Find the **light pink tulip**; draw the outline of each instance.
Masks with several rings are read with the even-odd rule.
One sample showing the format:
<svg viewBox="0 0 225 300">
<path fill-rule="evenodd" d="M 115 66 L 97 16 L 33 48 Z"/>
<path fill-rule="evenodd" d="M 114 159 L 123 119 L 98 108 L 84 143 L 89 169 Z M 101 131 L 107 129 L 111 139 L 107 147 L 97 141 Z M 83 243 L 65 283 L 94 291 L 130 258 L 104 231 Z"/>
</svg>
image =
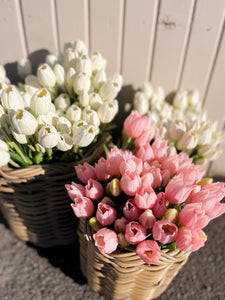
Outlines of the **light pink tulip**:
<svg viewBox="0 0 225 300">
<path fill-rule="evenodd" d="M 87 185 L 88 179 L 95 179 L 96 177 L 95 171 L 93 167 L 87 163 L 85 161 L 83 165 L 81 165 L 75 166 L 76 173 L 79 180 Z"/>
<path fill-rule="evenodd" d="M 151 229 L 156 221 L 156 219 L 151 209 L 148 209 L 146 210 L 140 215 L 139 220 L 140 224 L 147 229 Z"/>
<path fill-rule="evenodd" d="M 202 166 L 198 165 L 191 164 L 191 165 L 187 167 L 184 169 L 178 170 L 177 175 L 181 174 L 183 175 L 183 179 L 184 181 L 189 183 L 190 184 L 195 184 L 199 181 L 201 180 L 205 173 L 205 171 Z"/>
<path fill-rule="evenodd" d="M 139 158 L 144 162 L 146 161 L 150 163 L 150 162 L 154 160 L 154 154 L 151 146 L 149 145 L 151 144 L 145 144 L 147 145 L 137 148 L 135 155 Z"/>
<path fill-rule="evenodd" d="M 149 144 L 150 142 L 154 137 L 156 132 L 156 128 L 155 123 L 154 121 L 148 118 L 146 121 L 146 123 L 144 131 L 136 138 L 135 143 L 136 148 L 142 147 Z"/>
<path fill-rule="evenodd" d="M 160 186 L 161 186 L 162 181 L 162 177 L 161 173 L 160 168 L 152 166 L 150 169 L 151 174 L 152 172 L 153 177 L 152 188 L 154 188 L 154 189 Z"/>
<path fill-rule="evenodd" d="M 104 181 L 110 178 L 110 175 L 107 170 L 107 162 L 102 156 L 98 161 L 98 163 L 95 163 L 95 173 L 98 180 L 103 181 Z"/>
<path fill-rule="evenodd" d="M 210 219 L 205 213 L 202 203 L 190 203 L 192 204 L 187 204 L 181 211 L 179 215 L 179 223 L 183 226 L 187 227 L 191 229 L 201 229 L 203 228 L 209 223 Z"/>
<path fill-rule="evenodd" d="M 141 159 L 140 159 L 135 156 L 133 156 L 127 160 L 122 162 L 120 165 L 120 173 L 121 175 L 128 174 L 126 175 L 135 174 L 141 174 L 143 168 L 143 164 Z"/>
<path fill-rule="evenodd" d="M 100 200 L 102 198 L 104 191 L 104 190 L 101 184 L 97 181 L 93 179 L 89 179 L 86 186 L 85 187 L 85 196 L 89 198 L 94 201 Z"/>
<path fill-rule="evenodd" d="M 157 199 L 155 204 L 153 208 L 152 209 L 154 215 L 158 218 L 162 218 L 165 214 L 167 210 L 165 195 L 165 193 L 163 192 L 161 192 L 157 194 Z"/>
<path fill-rule="evenodd" d="M 181 171 L 181 170 L 186 168 L 192 164 L 193 158 L 189 158 L 188 154 L 185 153 L 185 152 L 181 152 L 178 154 L 179 164 L 179 171 Z"/>
<path fill-rule="evenodd" d="M 162 187 L 166 186 L 170 180 L 170 174 L 169 170 L 161 170 L 162 181 L 161 184 Z"/>
<path fill-rule="evenodd" d="M 78 196 L 74 199 L 75 203 L 72 203 L 71 206 L 73 210 L 75 215 L 79 218 L 84 218 L 91 217 L 94 213 L 95 209 L 94 205 L 90 199 L 85 197 L 79 196 Z"/>
<path fill-rule="evenodd" d="M 152 187 L 152 185 L 154 178 L 152 173 L 147 173 L 141 176 L 142 186 L 144 189 L 147 189 Z"/>
<path fill-rule="evenodd" d="M 95 241 L 95 246 L 97 246 L 100 251 L 104 253 L 109 254 L 116 250 L 117 247 L 119 242 L 117 235 L 114 231 L 107 228 L 101 228 L 97 233 L 93 234 L 93 237 Z"/>
<path fill-rule="evenodd" d="M 115 221 L 117 217 L 117 213 L 115 209 L 113 208 L 108 204 L 100 202 L 98 205 L 96 215 L 97 220 L 98 220 L 101 225 L 106 226 L 111 224 Z"/>
<path fill-rule="evenodd" d="M 146 238 L 146 231 L 144 227 L 140 224 L 137 222 L 132 221 L 126 225 L 125 233 L 125 237 L 128 242 L 133 245 L 137 244 L 142 241 Z"/>
<path fill-rule="evenodd" d="M 74 199 L 78 196 L 85 196 L 85 189 L 83 185 L 75 183 L 76 182 L 72 182 L 71 186 L 70 184 L 66 184 L 65 186 L 67 190 L 69 196 L 74 202 Z"/>
<path fill-rule="evenodd" d="M 179 164 L 179 160 L 178 155 L 173 155 L 171 156 L 170 156 L 166 158 L 165 159 L 162 163 L 161 168 L 161 170 L 168 170 L 170 174 L 170 176 L 173 176 L 178 170 Z"/>
<path fill-rule="evenodd" d="M 157 140 L 159 139 L 155 140 L 153 144 L 152 145 L 153 152 L 156 160 L 158 160 L 160 163 L 164 161 L 167 156 L 167 148 L 168 148 L 167 144 L 167 140 Z"/>
<path fill-rule="evenodd" d="M 205 234 L 201 229 L 193 230 L 189 228 L 185 227 L 182 227 L 178 232 L 176 238 L 176 244 L 178 248 L 182 251 L 188 252 L 192 252 L 197 250 L 205 245 L 206 238 L 207 238 Z"/>
<path fill-rule="evenodd" d="M 115 145 L 110 152 L 111 153 L 107 153 L 107 160 L 106 164 L 108 173 L 112 176 L 120 174 L 120 164 L 124 161 L 123 152 L 124 151 L 119 150 Z"/>
<path fill-rule="evenodd" d="M 178 174 L 180 175 L 174 177 L 167 185 L 165 190 L 166 200 L 174 204 L 181 203 L 185 202 L 188 198 L 190 194 L 194 188 L 194 186 L 190 184 L 185 184 L 182 174 Z"/>
<path fill-rule="evenodd" d="M 156 203 L 157 197 L 154 190 L 150 187 L 146 188 L 142 187 L 138 189 L 134 199 L 136 207 L 143 210 L 148 209 L 154 207 L 155 203 Z"/>
<path fill-rule="evenodd" d="M 141 185 L 141 179 L 139 175 L 134 173 L 132 174 L 124 174 L 121 179 L 120 181 L 120 185 L 122 189 L 126 194 L 130 196 L 134 196 Z"/>
<path fill-rule="evenodd" d="M 155 222 L 153 226 L 152 233 L 153 231 L 153 238 L 164 244 L 167 244 L 173 242 L 176 238 L 176 237 L 178 230 L 177 226 L 171 222 L 167 220 L 160 220 L 156 222 Z"/>
<path fill-rule="evenodd" d="M 127 223 L 128 225 L 129 221 L 124 217 L 120 218 L 122 219 L 116 219 L 114 223 L 114 227 L 117 232 L 125 233 L 125 228 Z"/>
<path fill-rule="evenodd" d="M 139 243 L 136 248 L 136 252 L 141 259 L 146 263 L 148 264 L 152 264 L 156 265 L 159 263 L 159 259 L 161 255 L 161 251 L 156 241 L 151 240 L 147 240 Z"/>
<path fill-rule="evenodd" d="M 207 213 L 207 215 L 210 219 L 211 220 L 216 218 L 225 213 L 225 203 L 215 203 L 214 208 L 210 211 Z"/>
<path fill-rule="evenodd" d="M 129 116 L 125 119 L 123 128 L 127 136 L 134 138 L 136 138 L 141 135 L 141 134 L 145 129 L 148 117 L 140 115 L 136 110 L 132 110 L 132 111 Z"/>
<path fill-rule="evenodd" d="M 142 210 L 137 207 L 136 207 L 134 199 L 130 199 L 128 200 L 127 200 L 123 208 L 123 213 L 125 217 L 129 220 L 138 220 L 138 219 L 142 212 Z"/>
</svg>

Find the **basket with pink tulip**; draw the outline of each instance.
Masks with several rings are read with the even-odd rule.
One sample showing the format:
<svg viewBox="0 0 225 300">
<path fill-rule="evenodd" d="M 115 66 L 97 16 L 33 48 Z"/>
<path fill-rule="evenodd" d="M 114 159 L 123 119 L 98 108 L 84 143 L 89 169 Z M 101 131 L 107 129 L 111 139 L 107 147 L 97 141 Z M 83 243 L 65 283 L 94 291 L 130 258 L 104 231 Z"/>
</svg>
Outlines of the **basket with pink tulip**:
<svg viewBox="0 0 225 300">
<path fill-rule="evenodd" d="M 78 181 L 66 186 L 69 195 L 73 202 L 71 206 L 76 216 L 81 219 L 78 231 L 80 244 L 80 255 L 81 269 L 93 291 L 100 293 L 107 299 L 153 299 L 158 297 L 167 287 L 178 271 L 186 262 L 191 252 L 195 251 L 205 245 L 206 236 L 202 229 L 213 219 L 225 212 L 225 204 L 219 203 L 225 195 L 225 187 L 223 182 L 214 183 L 208 178 L 203 179 L 204 171 L 202 166 L 194 164 L 185 152 L 168 156 L 167 151 L 167 142 L 156 140 L 151 143 L 155 131 L 154 124 L 145 116 L 141 116 L 133 110 L 124 123 L 124 130 L 125 134 L 123 148 L 133 148 L 133 151 L 115 147 L 107 152 L 106 158 L 101 158 L 93 166 L 86 163 L 75 167 Z"/>
</svg>

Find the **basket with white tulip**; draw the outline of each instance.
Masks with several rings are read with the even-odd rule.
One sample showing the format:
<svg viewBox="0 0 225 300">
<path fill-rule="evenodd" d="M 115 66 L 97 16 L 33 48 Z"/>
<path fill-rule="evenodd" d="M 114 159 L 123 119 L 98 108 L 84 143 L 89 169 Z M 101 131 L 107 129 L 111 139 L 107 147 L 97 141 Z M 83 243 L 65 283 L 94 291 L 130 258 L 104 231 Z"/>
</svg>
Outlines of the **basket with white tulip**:
<svg viewBox="0 0 225 300">
<path fill-rule="evenodd" d="M 0 206 L 4 216 L 15 233 L 22 239 L 44 247 L 66 244 L 71 244 L 75 238 L 75 228 L 66 193 L 63 187 L 73 177 L 74 164 L 85 161 L 90 163 L 99 158 L 104 152 L 103 144 L 109 143 L 111 139 L 109 131 L 115 126 L 111 123 L 118 111 L 118 103 L 116 97 L 122 86 L 122 76 L 116 73 L 108 79 L 105 72 L 106 62 L 99 52 L 88 53 L 86 46 L 82 41 L 65 44 L 64 52 L 57 57 L 52 54 L 47 55 L 45 62 L 38 66 L 36 75 L 30 74 L 32 69 L 29 59 L 22 59 L 18 64 L 18 74 L 25 80 L 16 87 L 7 79 L 4 67 L 0 66 Z"/>
<path fill-rule="evenodd" d="M 216 160 L 222 153 L 220 145 L 225 139 L 225 135 L 221 131 L 217 129 L 217 122 L 210 121 L 207 117 L 207 111 L 203 107 L 200 101 L 198 90 L 176 92 L 173 98 L 165 96 L 164 88 L 160 86 L 153 86 L 150 82 L 146 82 L 140 90 L 136 92 L 133 100 L 134 108 L 143 115 L 147 115 L 156 122 L 157 128 L 155 138 L 163 139 L 167 139 L 169 144 L 171 153 L 176 153 L 182 151 L 187 153 L 191 157 L 193 157 L 194 162 L 202 165 L 206 167 L 208 162 Z"/>
</svg>

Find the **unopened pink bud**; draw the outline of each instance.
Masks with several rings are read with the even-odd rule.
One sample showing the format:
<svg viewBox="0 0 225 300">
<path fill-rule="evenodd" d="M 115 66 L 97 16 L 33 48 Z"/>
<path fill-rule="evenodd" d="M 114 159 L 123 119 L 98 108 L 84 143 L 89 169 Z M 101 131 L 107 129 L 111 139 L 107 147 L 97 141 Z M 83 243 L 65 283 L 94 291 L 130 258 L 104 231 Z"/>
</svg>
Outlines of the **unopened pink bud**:
<svg viewBox="0 0 225 300">
<path fill-rule="evenodd" d="M 91 216 L 94 214 L 95 208 L 91 200 L 88 198 L 80 196 L 79 196 L 75 198 L 75 204 L 73 203 L 72 202 L 71 206 L 75 214 L 78 218 L 86 218 Z"/>
<path fill-rule="evenodd" d="M 148 264 L 153 264 L 157 265 L 159 263 L 159 259 L 161 255 L 161 251 L 156 241 L 151 240 L 147 240 L 139 243 L 136 248 L 136 252 L 143 261 Z"/>
<path fill-rule="evenodd" d="M 101 225 L 106 226 L 112 224 L 116 219 L 117 215 L 116 210 L 109 205 L 101 202 L 98 205 L 97 211 L 96 214 L 97 219 Z"/>
<path fill-rule="evenodd" d="M 125 217 L 129 220 L 138 220 L 138 219 L 142 212 L 143 211 L 138 208 L 137 208 L 135 204 L 134 199 L 128 199 L 123 208 L 123 213 Z"/>
<path fill-rule="evenodd" d="M 175 223 L 178 219 L 178 213 L 177 209 L 173 208 L 169 208 L 171 209 L 167 209 L 166 214 L 165 212 L 164 219 L 165 219 L 173 223 Z"/>
<path fill-rule="evenodd" d="M 165 193 L 161 192 L 158 195 L 157 193 L 157 198 L 156 203 L 152 209 L 154 215 L 158 218 L 162 218 L 166 212 L 167 208 L 166 204 Z"/>
<path fill-rule="evenodd" d="M 116 219 L 114 223 L 114 227 L 117 232 L 125 233 L 125 228 L 127 223 L 128 225 L 129 221 L 124 217 L 120 218 L 122 219 Z"/>
<path fill-rule="evenodd" d="M 147 229 L 151 229 L 156 221 L 156 219 L 151 209 L 149 209 L 145 210 L 141 215 L 140 214 L 139 221 L 143 227 L 144 226 Z"/>
<path fill-rule="evenodd" d="M 118 235 L 119 245 L 123 248 L 125 248 L 129 246 L 129 242 L 126 240 L 125 235 L 126 234 L 120 233 Z"/>
<path fill-rule="evenodd" d="M 97 181 L 93 179 L 89 179 L 86 186 L 85 187 L 85 193 L 86 197 L 87 197 L 94 201 L 100 200 L 102 198 L 104 191 L 102 185 Z"/>
<path fill-rule="evenodd" d="M 146 238 L 146 231 L 144 227 L 140 224 L 137 222 L 131 222 L 126 225 L 125 236 L 126 239 L 129 243 L 134 245 L 137 244 L 142 241 Z"/>
</svg>

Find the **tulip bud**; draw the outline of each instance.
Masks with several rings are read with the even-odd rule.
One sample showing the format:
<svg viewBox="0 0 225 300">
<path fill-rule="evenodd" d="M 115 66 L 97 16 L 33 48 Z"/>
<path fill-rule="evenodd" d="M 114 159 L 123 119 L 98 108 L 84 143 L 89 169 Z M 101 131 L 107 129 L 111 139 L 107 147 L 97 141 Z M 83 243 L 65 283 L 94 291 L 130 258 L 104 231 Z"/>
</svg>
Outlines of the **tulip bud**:
<svg viewBox="0 0 225 300">
<path fill-rule="evenodd" d="M 92 65 L 91 61 L 87 55 L 85 54 L 79 57 L 75 60 L 75 69 L 77 73 L 84 73 L 88 75 L 89 76 L 91 76 L 92 72 Z"/>
<path fill-rule="evenodd" d="M 5 113 L 4 109 L 0 103 L 0 120 L 1 118 Z"/>
<path fill-rule="evenodd" d="M 49 112 L 48 114 L 43 115 L 39 115 L 37 118 L 38 125 L 42 125 L 40 126 L 47 125 L 51 125 L 56 126 L 58 121 L 59 116 L 54 113 Z"/>
<path fill-rule="evenodd" d="M 104 85 L 106 82 L 106 74 L 104 70 L 102 69 L 103 70 L 99 70 L 95 76 L 93 80 L 93 85 L 96 89 L 100 89 L 102 85 Z"/>
<path fill-rule="evenodd" d="M 30 60 L 27 58 L 25 58 L 18 61 L 17 66 L 17 70 L 18 74 L 21 78 L 25 78 L 28 75 L 32 73 L 32 68 Z"/>
<path fill-rule="evenodd" d="M 74 45 L 74 49 L 79 53 L 79 55 L 83 54 L 87 54 L 88 50 L 87 52 L 87 48 L 84 42 L 80 40 L 77 40 Z"/>
<path fill-rule="evenodd" d="M 5 82 L 6 80 L 6 71 L 3 65 L 0 64 L 0 81 Z"/>
<path fill-rule="evenodd" d="M 106 188 L 108 193 L 109 193 L 109 197 L 110 196 L 116 197 L 119 196 L 122 190 L 120 186 L 120 181 L 116 178 L 113 179 L 108 183 Z"/>
<path fill-rule="evenodd" d="M 194 132 L 185 132 L 182 136 L 180 140 L 178 141 L 177 145 L 177 149 L 180 150 L 184 149 L 188 149 L 192 150 L 193 149 L 197 146 L 198 142 L 198 137 L 196 133 Z"/>
<path fill-rule="evenodd" d="M 199 147 L 198 152 L 199 155 L 206 159 L 210 161 L 216 160 L 222 153 L 222 149 L 218 147 L 216 147 L 212 145 L 207 145 Z"/>
<path fill-rule="evenodd" d="M 100 125 L 100 122 L 97 112 L 88 108 L 84 108 L 86 109 L 83 109 L 82 114 L 82 119 L 89 124 L 93 125 L 97 127 Z"/>
<path fill-rule="evenodd" d="M 147 229 L 151 229 L 156 221 L 156 218 L 153 213 L 151 209 L 147 209 L 140 215 L 139 220 L 140 224 Z"/>
<path fill-rule="evenodd" d="M 56 108 L 57 109 L 59 109 L 64 112 L 67 110 L 70 105 L 70 98 L 68 94 L 62 93 L 64 94 L 60 94 L 54 101 Z"/>
<path fill-rule="evenodd" d="M 114 223 L 115 219 L 116 221 L 117 214 L 116 210 L 109 205 L 101 202 L 98 205 L 96 215 L 97 220 L 98 220 L 101 225 L 106 226 Z"/>
<path fill-rule="evenodd" d="M 26 135 L 17 133 L 16 131 L 11 128 L 11 132 L 16 141 L 21 144 L 27 144 L 28 140 L 27 141 L 27 137 Z"/>
<path fill-rule="evenodd" d="M 103 103 L 99 108 L 97 112 L 100 120 L 103 123 L 110 123 L 114 118 L 118 111 L 118 102 L 115 98 L 114 100 L 110 100 Z"/>
<path fill-rule="evenodd" d="M 31 110 L 36 114 L 48 114 L 51 110 L 51 98 L 50 94 L 47 89 L 44 88 L 40 90 L 36 92 L 35 92 L 31 99 L 30 106 Z"/>
<path fill-rule="evenodd" d="M 144 93 L 143 93 L 139 91 L 139 92 L 136 93 L 134 97 L 134 109 L 138 111 L 141 115 L 145 115 L 148 112 L 149 108 L 149 100 L 145 97 Z"/>
<path fill-rule="evenodd" d="M 188 101 L 189 106 L 194 107 L 199 103 L 199 91 L 195 90 L 196 91 L 189 91 L 187 95 Z"/>
<path fill-rule="evenodd" d="M 79 120 L 75 122 L 74 121 L 72 128 L 73 134 L 75 134 L 79 128 L 85 125 L 88 125 L 87 122 L 86 122 L 83 120 Z"/>
<path fill-rule="evenodd" d="M 173 106 L 178 109 L 183 109 L 183 110 L 187 108 L 188 104 L 187 91 L 183 91 L 185 92 L 180 92 L 176 94 L 173 100 Z"/>
<path fill-rule="evenodd" d="M 59 133 L 59 141 L 56 146 L 59 150 L 63 151 L 67 151 L 71 149 L 73 145 L 73 141 L 71 137 L 66 133 Z"/>
<path fill-rule="evenodd" d="M 23 109 L 24 107 L 24 103 L 23 99 L 18 90 L 15 86 L 11 85 L 10 85 L 2 91 L 1 96 L 1 103 L 5 110 L 13 109 Z"/>
<path fill-rule="evenodd" d="M 95 126 L 91 125 L 85 125 L 80 127 L 76 130 L 76 131 L 73 137 L 73 140 L 74 144 L 79 146 L 80 147 L 85 147 L 89 145 L 94 139 L 97 133 L 97 130 Z"/>
<path fill-rule="evenodd" d="M 100 87 L 99 93 L 103 100 L 113 100 L 117 95 L 120 90 L 120 87 L 118 83 L 116 82 L 109 81 L 109 82 L 104 83 L 101 88 Z"/>
<path fill-rule="evenodd" d="M 91 109 L 95 110 L 96 111 L 97 111 L 99 107 L 103 104 L 103 101 L 99 95 L 99 94 L 92 92 L 94 93 L 90 93 L 89 96 L 89 102 L 91 106 Z"/>
<path fill-rule="evenodd" d="M 48 54 L 47 56 L 46 54 L 45 61 L 52 69 L 53 69 L 58 62 L 58 60 L 56 56 L 52 54 Z"/>
<path fill-rule="evenodd" d="M 165 212 L 164 219 L 165 219 L 173 223 L 175 223 L 178 219 L 178 213 L 177 209 L 173 208 L 169 208 L 171 209 L 167 209 L 166 214 Z"/>
<path fill-rule="evenodd" d="M 120 233 L 116 236 L 118 236 L 119 244 L 122 248 L 125 248 L 129 246 L 129 242 L 126 240 L 125 235 L 126 234 Z"/>
<path fill-rule="evenodd" d="M 10 160 L 10 156 L 8 152 L 8 146 L 4 141 L 0 139 L 0 167 L 8 164 L 9 160 Z"/>
<path fill-rule="evenodd" d="M 186 130 L 186 126 L 184 121 L 180 120 L 176 120 L 170 124 L 169 129 L 169 136 L 173 139 L 175 140 L 181 137 Z"/>
<path fill-rule="evenodd" d="M 150 82 L 146 82 L 145 84 L 144 82 L 144 85 L 142 89 L 142 92 L 144 95 L 148 100 L 152 98 L 153 94 L 153 87 L 151 83 Z"/>
<path fill-rule="evenodd" d="M 116 219 L 114 223 L 114 227 L 116 231 L 121 233 L 125 233 L 125 231 L 126 225 L 130 222 L 124 217 L 120 218 L 122 219 Z"/>
<path fill-rule="evenodd" d="M 165 92 L 162 86 L 157 86 L 154 88 L 154 92 L 151 99 L 151 104 L 158 103 L 162 103 L 164 101 L 165 97 Z"/>
<path fill-rule="evenodd" d="M 66 116 L 72 123 L 80 120 L 81 118 L 81 110 L 79 106 L 75 104 L 72 105 L 68 108 L 66 112 Z"/>
<path fill-rule="evenodd" d="M 91 84 L 90 77 L 85 73 L 78 73 L 77 75 L 76 73 L 74 84 L 74 90 L 76 94 L 80 94 L 83 90 L 87 92 L 90 90 Z"/>
<path fill-rule="evenodd" d="M 53 71 L 49 65 L 45 63 L 45 64 L 40 65 L 37 70 L 37 76 L 40 83 L 45 87 L 54 87 L 56 82 L 56 77 Z"/>
<path fill-rule="evenodd" d="M 14 109 L 11 114 L 11 121 L 14 128 L 17 133 L 27 135 L 32 135 L 34 134 L 36 130 L 38 125 L 37 121 L 31 113 L 30 113 L 26 110 L 25 110 L 20 109 L 16 111 Z"/>
<path fill-rule="evenodd" d="M 201 145 L 205 145 L 210 144 L 210 143 L 212 139 L 213 130 L 212 129 L 213 124 L 209 122 L 203 125 L 202 126 L 198 132 L 198 144 Z"/>
<path fill-rule="evenodd" d="M 84 107 L 88 106 L 89 102 L 89 96 L 87 92 L 86 91 L 82 91 L 80 95 L 79 96 L 79 102 L 80 106 Z"/>
<path fill-rule="evenodd" d="M 63 85 L 65 81 L 65 71 L 63 67 L 64 66 L 59 65 L 61 64 L 56 64 L 54 67 L 54 72 L 56 79 L 56 83 L 60 85 Z"/>
<path fill-rule="evenodd" d="M 69 86 L 72 87 L 74 86 L 74 84 L 76 72 L 74 68 L 70 67 L 67 72 L 66 75 L 66 81 Z"/>
<path fill-rule="evenodd" d="M 0 98 L 1 96 L 1 95 L 3 91 L 3 90 L 7 88 L 7 84 L 3 83 L 5 82 L 0 82 Z"/>
<path fill-rule="evenodd" d="M 42 87 L 39 81 L 38 80 L 37 76 L 32 75 L 28 75 L 25 79 L 25 83 L 24 87 L 25 91 L 32 95 L 38 90 L 42 88 Z"/>
<path fill-rule="evenodd" d="M 98 222 L 98 221 L 96 217 L 93 217 L 89 219 L 89 224 L 93 230 L 97 232 L 99 230 L 104 227 Z"/>
<path fill-rule="evenodd" d="M 45 148 L 53 148 L 58 144 L 59 140 L 59 135 L 55 127 L 51 125 L 45 125 L 39 130 L 38 135 L 38 140 L 41 145 Z"/>
<path fill-rule="evenodd" d="M 63 63 L 66 70 L 68 70 L 70 67 L 75 68 L 75 61 L 79 56 L 78 52 L 71 48 L 69 48 L 65 51 L 64 56 L 64 63 Z"/>
<path fill-rule="evenodd" d="M 57 123 L 57 130 L 63 133 L 70 134 L 71 130 L 71 124 L 69 120 L 67 118 L 63 117 L 59 117 Z"/>
<path fill-rule="evenodd" d="M 103 69 L 104 69 L 104 62 L 102 56 L 99 52 L 93 52 L 91 55 L 92 69 L 94 73 L 95 71 L 95 73 L 100 70 Z"/>
</svg>

